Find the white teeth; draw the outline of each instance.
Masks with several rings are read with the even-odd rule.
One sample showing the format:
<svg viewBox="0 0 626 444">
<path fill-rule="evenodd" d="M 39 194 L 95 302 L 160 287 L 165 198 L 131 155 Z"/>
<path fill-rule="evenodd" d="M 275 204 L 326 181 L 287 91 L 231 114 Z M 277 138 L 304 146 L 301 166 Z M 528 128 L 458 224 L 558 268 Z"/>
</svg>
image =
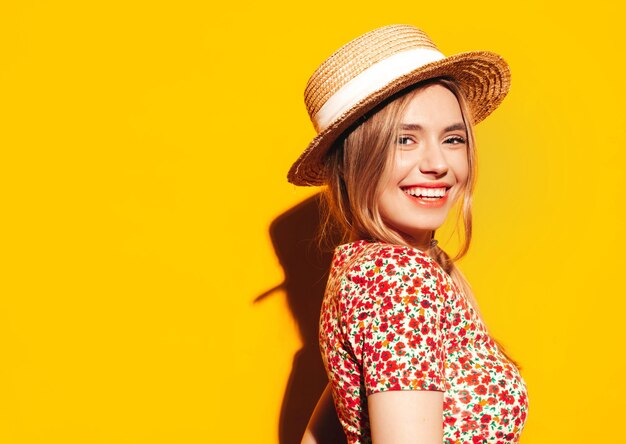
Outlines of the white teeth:
<svg viewBox="0 0 626 444">
<path fill-rule="evenodd" d="M 404 189 L 403 191 L 408 194 L 413 196 L 434 197 L 442 197 L 445 195 L 446 189 L 445 187 L 441 188 L 430 188 L 414 187 L 416 188 Z"/>
</svg>

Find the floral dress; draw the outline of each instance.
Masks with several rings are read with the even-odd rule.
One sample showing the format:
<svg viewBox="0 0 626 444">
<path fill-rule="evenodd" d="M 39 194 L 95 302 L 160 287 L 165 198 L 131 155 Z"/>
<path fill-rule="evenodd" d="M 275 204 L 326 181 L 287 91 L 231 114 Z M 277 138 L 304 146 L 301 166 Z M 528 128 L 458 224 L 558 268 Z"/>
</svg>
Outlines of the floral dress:
<svg viewBox="0 0 626 444">
<path fill-rule="evenodd" d="M 479 317 L 447 273 L 425 252 L 409 247 L 364 241 L 356 241 L 336 248 L 320 316 L 320 346 L 339 418 L 349 443 L 371 443 L 366 396 L 374 393 L 393 390 L 432 390 L 444 392 L 443 419 L 444 444 L 461 443 L 518 443 L 527 416 L 528 401 L 526 384 L 515 366 L 501 353 Z"/>
</svg>

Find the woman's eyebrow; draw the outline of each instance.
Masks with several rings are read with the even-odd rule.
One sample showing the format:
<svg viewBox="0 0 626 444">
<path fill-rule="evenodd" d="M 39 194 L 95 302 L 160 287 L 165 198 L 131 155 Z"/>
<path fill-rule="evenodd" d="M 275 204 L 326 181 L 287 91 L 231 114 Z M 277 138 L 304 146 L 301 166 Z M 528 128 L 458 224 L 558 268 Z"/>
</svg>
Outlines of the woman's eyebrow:
<svg viewBox="0 0 626 444">
<path fill-rule="evenodd" d="M 423 130 L 422 126 L 418 124 L 412 124 L 404 123 L 400 125 L 400 129 L 402 130 L 409 131 L 418 131 Z M 456 123 L 454 124 L 449 126 L 444 129 L 444 132 L 454 131 L 455 130 L 466 130 L 465 124 L 461 123 Z"/>
<path fill-rule="evenodd" d="M 462 130 L 466 131 L 466 127 L 463 123 L 459 122 L 447 127 L 444 131 L 447 132 L 449 131 Z"/>
</svg>

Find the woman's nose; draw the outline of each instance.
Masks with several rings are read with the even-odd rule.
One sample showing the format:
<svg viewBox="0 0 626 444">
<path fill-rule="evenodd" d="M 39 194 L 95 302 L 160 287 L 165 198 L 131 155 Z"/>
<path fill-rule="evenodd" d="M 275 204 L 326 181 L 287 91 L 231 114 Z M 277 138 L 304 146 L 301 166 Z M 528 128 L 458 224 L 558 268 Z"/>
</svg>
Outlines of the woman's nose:
<svg viewBox="0 0 626 444">
<path fill-rule="evenodd" d="M 432 142 L 424 145 L 423 155 L 420 160 L 419 167 L 420 171 L 425 174 L 430 173 L 439 175 L 447 172 L 448 166 L 442 147 L 438 143 Z"/>
</svg>

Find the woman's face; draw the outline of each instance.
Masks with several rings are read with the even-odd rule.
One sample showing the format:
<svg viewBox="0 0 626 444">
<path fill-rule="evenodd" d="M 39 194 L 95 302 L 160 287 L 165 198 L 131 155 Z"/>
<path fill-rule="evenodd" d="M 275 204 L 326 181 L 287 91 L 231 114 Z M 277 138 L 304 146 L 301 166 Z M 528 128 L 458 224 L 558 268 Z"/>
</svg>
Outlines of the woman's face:
<svg viewBox="0 0 626 444">
<path fill-rule="evenodd" d="M 459 104 L 454 94 L 442 85 L 433 84 L 416 91 L 399 123 L 399 137 L 395 144 L 391 168 L 386 177 L 378 203 L 381 215 L 386 223 L 404 235 L 411 244 L 423 249 L 428 248 L 431 232 L 443 224 L 451 207 L 459 197 L 468 176 L 467 135 Z"/>
</svg>

